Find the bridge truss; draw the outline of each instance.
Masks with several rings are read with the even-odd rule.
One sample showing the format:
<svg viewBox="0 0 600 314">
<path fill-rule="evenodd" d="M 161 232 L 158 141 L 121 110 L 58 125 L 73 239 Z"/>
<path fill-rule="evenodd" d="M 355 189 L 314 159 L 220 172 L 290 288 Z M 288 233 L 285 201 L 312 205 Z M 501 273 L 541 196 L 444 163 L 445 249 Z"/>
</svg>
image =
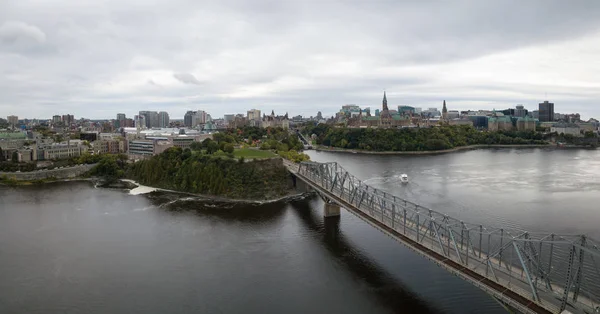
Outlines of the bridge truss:
<svg viewBox="0 0 600 314">
<path fill-rule="evenodd" d="M 375 226 L 401 236 L 411 249 L 421 252 L 430 252 L 426 256 L 437 256 L 436 263 L 481 288 L 506 304 L 524 313 L 537 313 L 541 312 L 560 313 L 566 309 L 574 313 L 600 313 L 600 243 L 583 235 L 563 235 L 548 233 L 536 233 L 516 229 L 472 224 L 424 207 L 367 185 L 334 162 L 328 163 L 304 162 L 293 166 L 296 174 L 329 199 L 351 210 L 356 210 Z"/>
</svg>

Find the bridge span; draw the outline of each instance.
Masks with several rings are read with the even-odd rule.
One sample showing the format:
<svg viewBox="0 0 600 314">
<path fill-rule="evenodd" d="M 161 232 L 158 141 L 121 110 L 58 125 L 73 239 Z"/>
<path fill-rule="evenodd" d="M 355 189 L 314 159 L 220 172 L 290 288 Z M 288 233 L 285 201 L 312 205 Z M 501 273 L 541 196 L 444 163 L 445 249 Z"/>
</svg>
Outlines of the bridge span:
<svg viewBox="0 0 600 314">
<path fill-rule="evenodd" d="M 583 235 L 562 235 L 551 233 L 530 232 L 501 226 L 489 226 L 474 224 L 456 219 L 437 211 L 432 210 L 367 185 L 336 163 L 303 162 L 298 164 L 284 160 L 285 165 L 291 173 L 323 198 L 325 202 L 324 216 L 340 215 L 340 206 L 346 209 L 374 227 L 405 245 L 412 250 L 453 274 L 483 290 L 511 309 L 521 313 L 580 313 L 595 314 L 600 313 L 600 243 Z"/>
</svg>

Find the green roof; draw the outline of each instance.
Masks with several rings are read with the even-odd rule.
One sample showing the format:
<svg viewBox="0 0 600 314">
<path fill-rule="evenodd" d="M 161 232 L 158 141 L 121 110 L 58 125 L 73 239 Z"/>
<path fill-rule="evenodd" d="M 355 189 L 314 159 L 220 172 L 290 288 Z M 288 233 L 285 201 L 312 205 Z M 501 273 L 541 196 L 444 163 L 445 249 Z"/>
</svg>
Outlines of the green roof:
<svg viewBox="0 0 600 314">
<path fill-rule="evenodd" d="M 409 119 L 409 118 L 402 115 L 393 115 L 392 118 L 394 120 L 405 120 Z"/>
<path fill-rule="evenodd" d="M 516 120 L 519 121 L 523 121 L 527 122 L 534 121 L 536 120 L 530 117 L 526 116 L 527 117 L 521 117 Z"/>
<path fill-rule="evenodd" d="M 491 122 L 511 122 L 511 119 L 509 117 L 505 116 L 502 116 L 498 117 L 490 117 L 488 121 Z"/>
<path fill-rule="evenodd" d="M 26 139 L 26 134 L 21 132 L 0 132 L 0 139 Z"/>
</svg>

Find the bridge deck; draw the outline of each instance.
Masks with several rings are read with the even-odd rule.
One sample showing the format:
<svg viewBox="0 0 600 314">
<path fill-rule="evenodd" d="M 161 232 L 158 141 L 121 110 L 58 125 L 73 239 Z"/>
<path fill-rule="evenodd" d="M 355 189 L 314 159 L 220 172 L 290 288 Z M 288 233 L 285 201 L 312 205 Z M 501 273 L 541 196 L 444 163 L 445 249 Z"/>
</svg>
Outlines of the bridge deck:
<svg viewBox="0 0 600 314">
<path fill-rule="evenodd" d="M 324 171 L 314 169 L 332 166 L 328 164 L 306 163 L 303 170 L 302 165 L 284 161 L 291 172 L 325 197 L 338 204 L 380 230 L 447 270 L 480 288 L 511 307 L 525 313 L 559 313 L 568 305 L 576 310 L 583 305 L 585 312 L 592 313 L 598 304 L 589 298 L 576 295 L 579 288 L 565 293 L 564 288 L 546 278 L 550 276 L 550 271 L 544 274 L 542 258 L 542 242 L 539 243 L 539 252 L 534 248 L 526 233 L 523 242 L 521 237 L 500 238 L 500 253 L 493 253 L 491 239 L 495 232 L 483 233 L 483 227 L 479 225 L 479 246 L 473 244 L 475 238 L 468 235 L 471 230 L 463 222 L 458 230 L 454 230 L 446 216 L 445 227 L 442 221 L 435 221 L 434 212 L 425 208 L 417 209 L 416 216 L 408 216 L 406 208 L 407 202 L 369 187 L 360 182 L 352 182 L 342 168 L 335 164 L 335 170 Z M 579 285 L 586 282 L 581 279 L 583 266 L 571 274 L 567 273 L 567 278 L 576 278 Z M 523 267 L 519 268 L 519 263 L 514 261 L 510 247 L 511 241 Z M 573 296 L 573 300 L 561 304 L 560 294 L 565 296 L 563 300 Z M 488 236 L 487 248 L 482 244 L 483 234 Z M 572 250 L 569 266 L 573 264 L 575 249 Z M 553 256 L 554 242 L 550 247 L 550 257 Z M 419 210 L 428 211 L 429 216 L 425 217 Z M 548 264 L 548 269 L 554 269 L 551 265 L 552 257 Z M 507 253 L 511 253 L 511 259 L 506 258 Z M 463 248 L 463 241 L 466 237 L 466 244 Z M 460 239 L 460 247 L 455 239 Z M 582 249 L 578 249 L 582 258 Z M 580 265 L 585 266 L 581 258 Z M 574 280 L 565 285 L 569 286 Z M 404 201 L 404 208 L 400 205 Z M 374 200 L 377 195 L 380 199 Z M 506 242 L 503 247 L 503 238 Z"/>
</svg>

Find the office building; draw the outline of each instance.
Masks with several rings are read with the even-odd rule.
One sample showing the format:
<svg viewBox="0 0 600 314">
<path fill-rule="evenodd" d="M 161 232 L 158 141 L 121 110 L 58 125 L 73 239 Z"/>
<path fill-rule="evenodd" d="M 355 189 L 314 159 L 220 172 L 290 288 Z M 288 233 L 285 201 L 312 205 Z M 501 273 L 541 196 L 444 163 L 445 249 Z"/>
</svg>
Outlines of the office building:
<svg viewBox="0 0 600 314">
<path fill-rule="evenodd" d="M 145 127 L 147 128 L 151 128 L 160 127 L 159 125 L 159 121 L 158 112 L 154 111 L 140 111 L 138 116 L 144 116 L 145 118 Z"/>
<path fill-rule="evenodd" d="M 522 105 L 517 105 L 515 110 L 514 111 L 514 116 L 517 117 L 521 117 L 523 118 L 527 116 L 527 110 L 523 108 L 525 107 Z"/>
<path fill-rule="evenodd" d="M 52 123 L 55 124 L 62 122 L 62 117 L 59 115 L 54 115 L 52 118 Z"/>
<path fill-rule="evenodd" d="M 145 129 L 147 124 L 146 119 L 147 118 L 143 115 L 136 115 L 134 119 L 135 121 L 134 120 L 135 127 L 141 129 Z"/>
<path fill-rule="evenodd" d="M 16 127 L 18 124 L 18 116 L 17 116 L 12 115 L 7 117 L 8 124 L 12 126 L 12 127 Z"/>
<path fill-rule="evenodd" d="M 158 127 L 162 128 L 166 128 L 169 127 L 170 120 L 169 119 L 169 114 L 166 112 L 162 111 L 158 113 Z"/>
<path fill-rule="evenodd" d="M 261 111 L 256 109 L 252 109 L 248 111 L 247 112 L 247 119 L 250 120 L 260 120 L 261 118 Z"/>
<path fill-rule="evenodd" d="M 207 115 L 205 111 L 199 110 L 197 111 L 188 111 L 184 116 L 184 124 L 186 127 L 193 128 L 206 123 Z"/>
<path fill-rule="evenodd" d="M 550 122 L 554 121 L 554 103 L 551 103 L 547 101 L 542 102 L 544 103 L 539 103 L 539 121 L 542 122 Z"/>
<path fill-rule="evenodd" d="M 75 122 L 74 116 L 73 115 L 67 114 L 62 116 L 62 121 L 66 127 L 67 126 L 68 126 Z"/>
</svg>

